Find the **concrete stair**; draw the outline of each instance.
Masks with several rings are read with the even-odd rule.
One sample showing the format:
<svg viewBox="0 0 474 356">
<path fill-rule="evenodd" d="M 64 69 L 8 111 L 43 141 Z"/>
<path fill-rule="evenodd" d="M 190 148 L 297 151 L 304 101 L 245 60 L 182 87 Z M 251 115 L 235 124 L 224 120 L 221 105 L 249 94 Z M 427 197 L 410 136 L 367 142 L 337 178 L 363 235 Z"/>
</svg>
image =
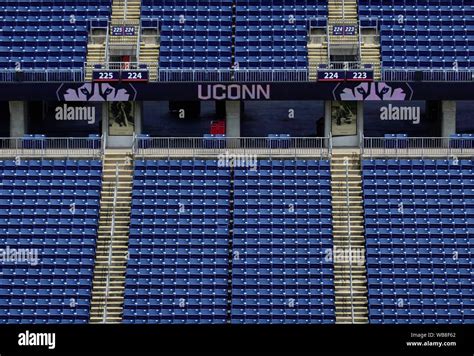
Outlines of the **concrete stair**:
<svg viewBox="0 0 474 356">
<path fill-rule="evenodd" d="M 87 49 L 87 57 L 85 71 L 85 81 L 91 81 L 92 79 L 93 65 L 98 63 L 102 63 L 106 62 L 106 46 L 105 42 L 100 44 L 89 43 Z"/>
<path fill-rule="evenodd" d="M 328 0 L 328 21 L 331 25 L 334 21 L 339 21 L 344 20 L 350 22 L 357 22 L 358 18 L 358 11 L 357 0 L 344 0 L 344 7 L 342 0 Z"/>
<path fill-rule="evenodd" d="M 380 39 L 376 29 L 362 29 L 362 40 L 360 48 L 361 50 L 360 55 L 362 64 L 372 64 L 374 68 L 374 79 L 379 81 L 381 78 L 381 52 Z"/>
<path fill-rule="evenodd" d="M 365 255 L 364 219 L 360 157 L 358 153 L 340 152 L 334 151 L 331 161 L 331 169 L 334 249 L 333 254 L 334 267 L 335 291 L 336 323 L 368 323 L 367 276 L 366 278 Z"/>
<path fill-rule="evenodd" d="M 112 12 L 110 26 L 120 26 L 135 27 L 134 36 L 115 36 L 111 35 L 109 38 L 109 44 L 116 47 L 119 46 L 124 46 L 128 47 L 137 45 L 138 37 L 140 30 L 140 26 L 141 0 L 114 0 L 112 6 Z"/>
<path fill-rule="evenodd" d="M 325 34 L 319 34 L 318 36 L 312 37 L 310 35 L 310 40 L 307 45 L 308 55 L 309 74 L 310 80 L 314 81 L 317 80 L 317 69 L 319 64 L 328 64 L 328 47 L 327 38 Z M 314 38 L 314 40 L 311 39 Z"/>
<path fill-rule="evenodd" d="M 126 20 L 138 21 L 140 20 L 141 6 L 141 0 L 114 0 L 112 6 L 112 13 L 111 18 L 113 23 L 115 20 L 128 21 Z"/>
<path fill-rule="evenodd" d="M 158 78 L 158 69 L 159 57 L 160 45 L 157 43 L 148 43 L 142 39 L 140 46 L 140 50 L 139 61 L 140 63 L 144 63 L 148 65 L 149 73 L 149 81 L 156 81 Z"/>
<path fill-rule="evenodd" d="M 108 150 L 105 154 L 103 164 L 103 185 L 102 190 L 98 234 L 92 295 L 90 323 L 121 323 L 122 317 L 126 267 L 127 263 L 129 230 L 130 222 L 133 173 L 133 163 L 131 151 L 119 150 Z M 113 198 L 116 194 L 115 203 Z M 114 221 L 115 230 L 112 226 Z"/>
</svg>

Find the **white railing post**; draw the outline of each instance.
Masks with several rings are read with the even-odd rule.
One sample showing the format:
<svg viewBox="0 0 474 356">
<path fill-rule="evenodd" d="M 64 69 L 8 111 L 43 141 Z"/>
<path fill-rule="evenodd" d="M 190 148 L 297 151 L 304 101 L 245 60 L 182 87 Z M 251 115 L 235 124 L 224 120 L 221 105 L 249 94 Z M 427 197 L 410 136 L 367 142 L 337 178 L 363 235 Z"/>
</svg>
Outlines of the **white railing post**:
<svg viewBox="0 0 474 356">
<path fill-rule="evenodd" d="M 107 22 L 106 34 L 105 45 L 105 62 L 108 67 L 109 59 L 109 50 L 110 32 L 110 23 L 108 19 Z"/>
</svg>

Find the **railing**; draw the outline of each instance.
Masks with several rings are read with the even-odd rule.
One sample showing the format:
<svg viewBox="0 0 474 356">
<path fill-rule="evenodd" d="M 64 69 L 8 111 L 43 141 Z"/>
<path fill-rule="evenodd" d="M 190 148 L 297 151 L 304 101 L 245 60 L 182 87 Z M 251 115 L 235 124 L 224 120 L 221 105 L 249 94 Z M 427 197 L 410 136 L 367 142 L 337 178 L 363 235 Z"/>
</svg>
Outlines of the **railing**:
<svg viewBox="0 0 474 356">
<path fill-rule="evenodd" d="M 86 62 L 84 66 L 91 68 L 95 68 L 103 70 L 138 70 L 143 69 L 150 68 L 154 66 L 156 67 L 158 63 L 151 63 L 139 62 L 141 63 L 133 62 L 110 62 L 106 63 L 102 62 Z"/>
<path fill-rule="evenodd" d="M 328 21 L 328 18 L 326 17 L 314 17 L 307 19 L 307 26 L 309 29 L 318 28 L 322 29 L 326 29 Z"/>
<path fill-rule="evenodd" d="M 137 35 L 136 42 L 135 56 L 137 59 L 137 61 L 140 57 L 141 38 L 142 32 L 141 34 L 141 29 L 142 28 L 138 27 L 138 33 L 135 35 Z"/>
<path fill-rule="evenodd" d="M 30 137 L 24 138 L 0 138 L 0 156 L 5 157 L 29 157 L 33 158 L 54 157 L 59 158 L 82 157 L 87 157 L 100 158 L 103 153 L 103 143 L 101 137 L 93 138 L 86 137 L 76 138 L 56 138 L 44 137 L 40 138 Z"/>
<path fill-rule="evenodd" d="M 116 207 L 118 191 L 118 182 L 119 178 L 118 169 L 118 163 L 116 163 L 115 172 L 115 183 L 113 200 L 112 211 L 111 218 L 112 216 L 111 222 L 110 237 L 108 249 L 108 256 L 107 271 L 105 295 L 104 305 L 102 317 L 102 322 L 105 323 L 107 322 L 108 312 L 108 302 L 110 287 L 110 275 L 112 262 L 113 248 L 113 240 L 115 232 L 115 221 Z"/>
<path fill-rule="evenodd" d="M 160 44 L 161 38 L 159 33 L 155 34 L 143 34 L 143 33 L 139 36 L 141 36 L 141 41 L 146 44 L 151 45 L 156 45 Z"/>
<path fill-rule="evenodd" d="M 470 82 L 474 81 L 474 70 L 470 69 L 449 70 L 449 69 L 436 70 L 430 69 L 386 69 L 382 68 L 382 77 L 383 81 L 408 82 L 416 81 L 435 82 Z"/>
<path fill-rule="evenodd" d="M 349 252 L 349 272 L 350 294 L 351 318 L 352 323 L 354 323 L 354 314 L 353 291 L 353 277 L 352 254 L 352 236 L 351 221 L 350 206 L 349 175 L 349 161 L 347 157 L 344 161 L 345 165 L 345 172 L 346 194 L 346 203 L 347 225 L 348 234 Z"/>
<path fill-rule="evenodd" d="M 94 274 L 94 278 L 97 279 L 98 284 L 102 283 L 106 283 L 108 270 L 107 266 L 103 266 L 95 270 Z M 97 310 L 95 310 L 93 316 L 98 317 L 103 317 L 103 310 L 107 304 L 106 299 L 106 295 L 99 297 Z M 99 217 L 105 221 L 103 222 L 109 222 L 112 218 L 112 210 L 109 210 L 105 212 L 100 211 L 101 217 Z M 109 245 L 109 241 L 97 240 L 97 251 L 103 248 L 104 249 Z M 112 190 L 114 182 L 107 183 L 108 190 Z M 103 182 L 102 195 L 106 188 Z"/>
<path fill-rule="evenodd" d="M 92 18 L 94 19 L 90 19 L 88 23 L 88 29 L 89 33 L 92 29 L 104 29 L 108 28 L 109 24 L 109 19 L 107 18 Z"/>
<path fill-rule="evenodd" d="M 203 157 L 219 159 L 262 158 L 268 157 L 272 158 L 285 157 L 329 157 L 331 154 L 331 139 L 319 137 L 305 138 L 261 138 L 255 137 L 241 138 L 219 137 L 210 138 L 206 137 L 180 138 L 161 138 L 139 137 L 134 137 L 133 149 L 134 155 L 139 158 L 150 157 L 164 157 L 168 158 L 191 157 Z"/>
<path fill-rule="evenodd" d="M 360 17 L 359 20 L 360 28 L 371 28 L 376 29 L 377 33 L 378 34 L 380 27 L 380 21 L 378 17 Z"/>
<path fill-rule="evenodd" d="M 89 44 L 100 44 L 107 43 L 109 25 L 109 21 L 106 17 L 105 19 L 92 19 L 89 21 L 89 25 L 88 32 L 89 32 L 88 41 Z M 106 33 L 104 34 L 94 34 L 94 30 L 102 30 Z"/>
<path fill-rule="evenodd" d="M 96 44 L 94 45 L 106 44 L 108 41 L 108 32 L 103 33 L 105 34 L 94 34 L 90 33 L 88 39 L 88 44 Z"/>
<path fill-rule="evenodd" d="M 314 68 L 294 69 L 220 69 L 210 70 L 188 69 L 184 70 L 178 69 L 169 69 L 159 68 L 158 81 L 163 82 L 306 82 L 310 80 L 310 72 Z M 139 69 L 139 65 L 143 64 L 151 68 L 158 68 L 158 62 L 152 63 L 128 63 L 84 62 L 84 68 L 66 69 L 0 69 L 0 82 L 83 82 L 85 78 L 85 68 L 92 68 L 96 65 L 101 65 L 103 69 L 117 70 L 122 69 Z M 382 69 L 382 80 L 389 82 L 412 82 L 416 81 L 435 82 L 474 82 L 474 70 L 428 70 L 406 69 Z M 328 69 L 337 70 L 364 69 L 364 65 L 359 62 L 332 62 L 322 64 L 326 65 Z M 106 45 L 106 56 L 109 50 Z M 133 46 L 137 45 L 134 40 Z"/>
<path fill-rule="evenodd" d="M 474 157 L 474 139 L 460 138 L 432 137 L 387 138 L 379 137 L 362 137 L 361 144 L 361 153 L 364 158 L 387 157 L 404 158 L 417 157 L 421 158 L 428 157 Z"/>
<path fill-rule="evenodd" d="M 327 43 L 327 35 L 319 34 L 310 34 L 308 37 L 308 44 L 315 45 L 322 45 L 326 43 Z"/>
<path fill-rule="evenodd" d="M 205 70 L 192 70 L 166 69 L 160 68 L 159 73 L 159 81 L 164 82 L 204 82 L 209 81 L 228 82 L 232 81 L 241 82 L 253 82 L 257 81 L 280 82 L 304 82 L 309 80 L 309 76 L 308 69 L 227 69 Z"/>
<path fill-rule="evenodd" d="M 110 38 L 110 26 L 107 26 L 106 32 L 105 47 L 105 59 L 106 63 L 108 63 L 110 56 L 110 50 L 109 46 Z"/>
<path fill-rule="evenodd" d="M 227 69 L 205 70 L 196 70 L 164 69 L 160 68 L 159 73 L 159 81 L 164 82 L 232 82 L 253 82 L 257 81 L 270 82 L 304 82 L 309 80 L 309 76 L 308 69 Z"/>
<path fill-rule="evenodd" d="M 370 69 L 370 67 L 374 67 L 374 63 L 372 63 L 350 62 L 346 61 L 348 62 L 339 62 L 319 63 L 320 67 L 322 65 L 326 67 L 321 69 L 342 70 L 355 70 Z"/>
<path fill-rule="evenodd" d="M 0 69 L 0 82 L 80 82 L 84 81 L 84 71 L 82 68 L 76 69 L 78 68 L 72 69 L 21 69 L 20 70 L 14 69 Z"/>
</svg>

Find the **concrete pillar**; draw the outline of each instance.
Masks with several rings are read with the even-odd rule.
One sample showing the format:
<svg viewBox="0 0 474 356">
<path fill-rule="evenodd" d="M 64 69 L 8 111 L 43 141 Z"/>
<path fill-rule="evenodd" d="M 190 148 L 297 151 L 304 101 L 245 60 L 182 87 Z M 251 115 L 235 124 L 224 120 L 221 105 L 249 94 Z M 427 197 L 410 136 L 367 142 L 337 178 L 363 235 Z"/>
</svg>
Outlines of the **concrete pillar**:
<svg viewBox="0 0 474 356">
<path fill-rule="evenodd" d="M 226 133 L 227 137 L 236 137 L 236 138 L 240 137 L 241 131 L 241 105 L 239 101 L 226 101 Z"/>
<path fill-rule="evenodd" d="M 329 137 L 329 136 L 331 132 L 331 101 L 325 101 L 325 123 L 324 128 L 325 126 L 324 135 L 325 137 Z"/>
<path fill-rule="evenodd" d="M 135 134 L 137 134 L 137 135 L 142 133 L 142 111 L 143 113 L 142 106 L 143 102 L 135 102 L 135 111 L 134 115 L 135 121 L 134 123 L 135 127 L 134 126 Z"/>
<path fill-rule="evenodd" d="M 27 102 L 23 101 L 9 101 L 10 119 L 10 137 L 23 137 L 27 132 Z"/>
<path fill-rule="evenodd" d="M 456 101 L 441 101 L 441 137 L 448 137 L 452 134 L 456 133 Z"/>
<path fill-rule="evenodd" d="M 102 134 L 105 140 L 108 140 L 108 103 L 106 102 L 102 104 Z"/>
<path fill-rule="evenodd" d="M 357 104 L 357 141 L 360 147 L 361 142 L 362 134 L 364 134 L 364 102 L 360 100 Z"/>
</svg>

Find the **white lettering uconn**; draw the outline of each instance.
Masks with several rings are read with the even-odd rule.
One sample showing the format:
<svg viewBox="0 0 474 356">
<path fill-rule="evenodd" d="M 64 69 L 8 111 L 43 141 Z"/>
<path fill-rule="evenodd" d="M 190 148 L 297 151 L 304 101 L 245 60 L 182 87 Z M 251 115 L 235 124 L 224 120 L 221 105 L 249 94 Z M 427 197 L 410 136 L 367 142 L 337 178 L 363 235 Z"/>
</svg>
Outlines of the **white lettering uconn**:
<svg viewBox="0 0 474 356">
<path fill-rule="evenodd" d="M 248 85 L 232 84 L 228 85 L 220 84 L 215 84 L 211 85 L 198 85 L 198 98 L 201 100 L 262 100 L 260 99 L 270 100 L 270 85 L 260 85 L 256 84 Z"/>
</svg>

